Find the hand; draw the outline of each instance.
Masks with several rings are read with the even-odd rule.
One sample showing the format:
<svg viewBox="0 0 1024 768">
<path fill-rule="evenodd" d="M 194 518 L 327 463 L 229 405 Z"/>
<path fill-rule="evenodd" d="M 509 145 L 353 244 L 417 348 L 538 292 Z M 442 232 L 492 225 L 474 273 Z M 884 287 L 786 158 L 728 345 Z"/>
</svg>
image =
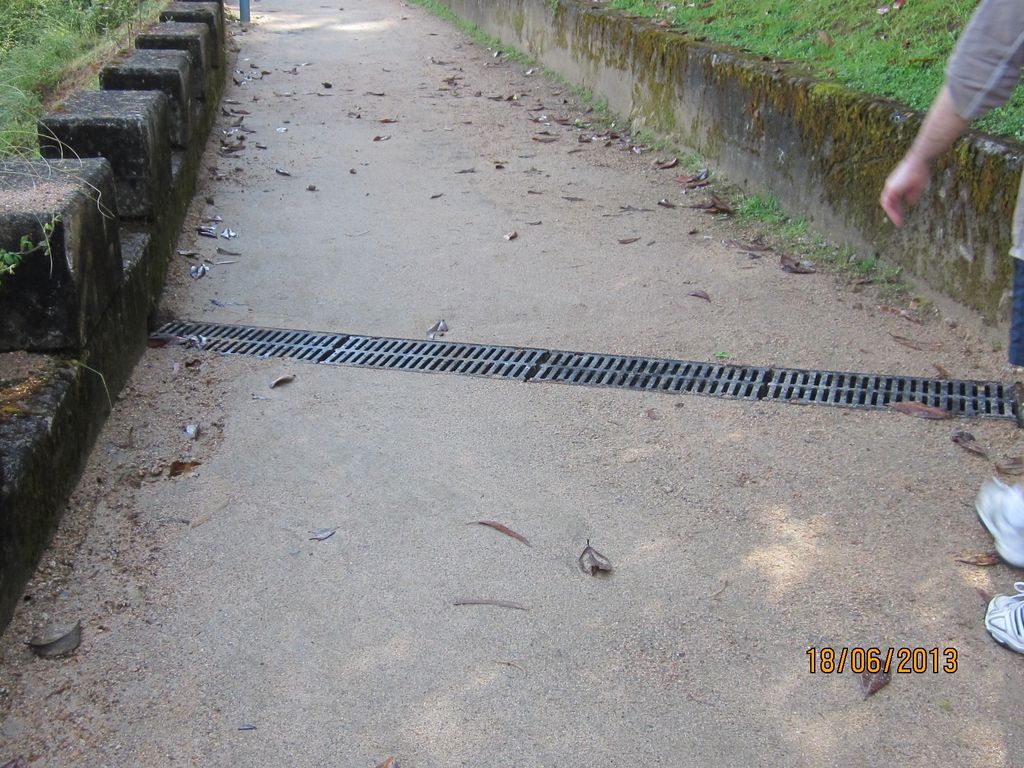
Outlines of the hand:
<svg viewBox="0 0 1024 768">
<path fill-rule="evenodd" d="M 931 170 L 928 162 L 908 154 L 888 176 L 880 197 L 880 204 L 890 219 L 898 228 L 904 224 L 904 205 L 914 206 L 930 180 Z"/>
</svg>

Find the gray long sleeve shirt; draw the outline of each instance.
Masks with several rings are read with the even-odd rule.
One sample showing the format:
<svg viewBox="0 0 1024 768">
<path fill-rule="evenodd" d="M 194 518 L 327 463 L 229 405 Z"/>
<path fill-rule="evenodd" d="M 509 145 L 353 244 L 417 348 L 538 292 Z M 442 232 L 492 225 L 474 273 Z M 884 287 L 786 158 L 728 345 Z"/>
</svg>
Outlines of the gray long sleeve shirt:
<svg viewBox="0 0 1024 768">
<path fill-rule="evenodd" d="M 1021 76 L 1021 71 L 1024 66 L 1024 0 L 983 0 L 963 32 L 948 63 L 946 84 L 955 110 L 963 119 L 972 120 L 1007 102 Z M 1024 176 L 1022 176 L 1013 222 L 1011 255 L 1024 261 Z"/>
<path fill-rule="evenodd" d="M 947 83 L 956 112 L 965 119 L 972 120 L 1007 101 L 1021 76 L 1021 70 L 1024 65 L 1024 0 L 983 0 L 961 36 L 947 67 Z"/>
</svg>

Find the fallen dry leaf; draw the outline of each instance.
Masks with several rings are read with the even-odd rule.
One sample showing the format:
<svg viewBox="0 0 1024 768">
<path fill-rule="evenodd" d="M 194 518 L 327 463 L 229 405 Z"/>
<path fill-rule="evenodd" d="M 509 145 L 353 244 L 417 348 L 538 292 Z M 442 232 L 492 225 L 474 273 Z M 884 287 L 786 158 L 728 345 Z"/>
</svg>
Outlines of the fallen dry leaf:
<svg viewBox="0 0 1024 768">
<path fill-rule="evenodd" d="M 169 467 L 169 477 L 173 477 L 178 476 L 201 465 L 201 462 L 193 460 L 187 461 L 182 461 L 174 460 Z"/>
<path fill-rule="evenodd" d="M 953 414 L 947 410 L 914 401 L 902 401 L 890 404 L 890 408 L 905 414 L 921 418 L 937 420 L 953 418 Z"/>
<path fill-rule="evenodd" d="M 613 568 L 609 559 L 591 547 L 589 538 L 586 547 L 578 558 L 578 562 L 582 570 L 590 575 L 594 575 L 600 572 L 611 572 Z"/>
<path fill-rule="evenodd" d="M 645 411 L 645 415 L 648 419 L 655 420 L 660 420 L 661 417 L 654 408 L 650 408 Z"/>
<path fill-rule="evenodd" d="M 942 349 L 941 343 L 937 342 L 932 342 L 920 341 L 901 336 L 890 332 L 889 334 L 896 342 L 913 349 L 921 351 L 938 351 Z"/>
<path fill-rule="evenodd" d="M 696 174 L 688 176 L 679 175 L 673 178 L 675 182 L 685 186 L 689 189 L 693 189 L 701 186 L 705 186 L 709 184 L 709 169 L 703 169 Z"/>
<path fill-rule="evenodd" d="M 329 528 L 324 528 L 314 529 L 311 533 L 309 540 L 322 541 L 327 539 L 334 535 L 337 530 L 336 526 Z"/>
<path fill-rule="evenodd" d="M 976 440 L 972 434 L 963 430 L 957 430 L 952 433 L 951 438 L 952 442 L 962 447 L 966 450 L 982 457 L 987 458 L 988 456 L 987 452 Z"/>
<path fill-rule="evenodd" d="M 749 242 L 745 242 L 734 239 L 727 239 L 723 241 L 723 244 L 745 252 L 762 252 L 772 250 L 772 247 L 764 242 L 762 238 L 759 237 Z"/>
<path fill-rule="evenodd" d="M 991 550 L 990 552 L 962 555 L 956 558 L 958 562 L 970 565 L 985 567 L 997 565 L 1002 561 L 997 552 Z"/>
<path fill-rule="evenodd" d="M 52 624 L 47 627 L 37 636 L 32 638 L 28 643 L 34 653 L 41 657 L 52 658 L 67 655 L 77 649 L 80 644 L 82 627 L 80 621 L 71 626 L 58 624 Z"/>
<path fill-rule="evenodd" d="M 619 239 L 617 243 L 624 245 L 635 243 L 641 239 L 638 237 L 633 237 L 631 238 L 627 238 Z"/>
<path fill-rule="evenodd" d="M 710 303 L 712 302 L 710 295 L 706 292 L 702 290 L 697 290 L 689 292 L 689 293 L 686 295 L 702 299 Z"/>
<path fill-rule="evenodd" d="M 162 334 L 156 333 L 149 336 L 147 344 L 149 348 L 160 348 L 168 346 L 172 346 L 185 345 L 188 341 L 187 337 L 171 334 Z"/>
<path fill-rule="evenodd" d="M 397 760 L 392 756 L 390 756 L 382 762 L 378 764 L 375 768 L 400 768 Z"/>
<path fill-rule="evenodd" d="M 941 365 L 933 363 L 933 366 L 941 378 L 946 379 L 952 378 L 951 375 L 947 369 Z"/>
<path fill-rule="evenodd" d="M 392 124 L 397 123 L 400 121 L 396 118 L 385 117 L 387 118 L 382 118 L 378 120 L 379 123 L 386 124 Z"/>
<path fill-rule="evenodd" d="M 676 167 L 678 164 L 678 157 L 672 157 L 671 159 L 661 162 L 656 162 L 654 165 L 655 168 L 661 170 L 670 169 Z"/>
<path fill-rule="evenodd" d="M 526 608 L 520 604 L 512 601 L 492 599 L 470 599 L 456 600 L 453 605 L 457 606 L 476 605 L 490 605 L 517 610 L 526 610 Z"/>
<path fill-rule="evenodd" d="M 881 671 L 876 673 L 865 672 L 860 675 L 860 687 L 865 699 L 872 695 L 887 685 L 891 679 L 891 673 Z"/>
<path fill-rule="evenodd" d="M 273 389 L 290 383 L 295 380 L 296 376 L 291 374 L 287 374 L 278 377 L 270 383 L 269 388 Z"/>
<path fill-rule="evenodd" d="M 659 200 L 657 204 L 662 207 L 670 209 L 674 209 L 676 206 L 675 204 L 664 198 Z"/>
<path fill-rule="evenodd" d="M 504 239 L 507 241 L 511 241 L 517 239 L 518 235 L 516 231 L 511 231 L 504 235 Z"/>
<path fill-rule="evenodd" d="M 709 200 L 704 203 L 688 206 L 691 208 L 696 209 L 709 214 L 724 214 L 728 215 L 734 213 L 734 209 L 727 203 L 719 197 L 712 193 Z"/>
<path fill-rule="evenodd" d="M 809 274 L 817 272 L 812 266 L 783 253 L 780 257 L 780 267 L 785 272 L 795 274 Z"/>
<path fill-rule="evenodd" d="M 922 321 L 918 315 L 913 311 L 909 309 L 906 309 L 885 305 L 878 306 L 878 310 L 885 313 L 892 314 L 907 320 L 916 324 L 922 324 Z"/>
<path fill-rule="evenodd" d="M 1004 460 L 995 462 L 995 468 L 999 473 L 1007 475 L 1019 475 L 1024 474 L 1024 458 L 1020 457 L 1011 457 Z"/>
<path fill-rule="evenodd" d="M 389 140 L 392 137 L 389 135 L 377 135 L 373 137 L 373 142 L 381 142 Z"/>
<path fill-rule="evenodd" d="M 521 542 L 527 546 L 531 546 L 527 538 L 497 521 L 485 520 L 480 520 L 470 524 L 476 524 L 490 527 Z"/>
</svg>

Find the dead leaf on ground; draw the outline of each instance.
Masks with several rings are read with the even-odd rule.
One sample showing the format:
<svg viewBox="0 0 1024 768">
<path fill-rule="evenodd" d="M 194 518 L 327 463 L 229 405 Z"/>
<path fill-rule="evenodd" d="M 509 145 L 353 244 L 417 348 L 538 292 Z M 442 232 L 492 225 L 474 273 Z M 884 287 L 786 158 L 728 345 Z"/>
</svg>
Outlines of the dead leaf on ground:
<svg viewBox="0 0 1024 768">
<path fill-rule="evenodd" d="M 443 196 L 444 193 L 437 193 L 430 196 L 430 199 L 437 199 Z"/>
<path fill-rule="evenodd" d="M 890 332 L 889 334 L 896 342 L 913 349 L 921 351 L 938 351 L 942 349 L 942 344 L 938 342 L 931 342 L 915 340 L 895 334 Z"/>
<path fill-rule="evenodd" d="M 366 91 L 364 95 L 374 96 L 378 97 L 382 97 L 386 95 L 386 92 Z"/>
<path fill-rule="evenodd" d="M 940 377 L 944 379 L 948 379 L 952 378 L 951 375 L 947 369 L 941 365 L 933 363 L 933 366 Z"/>
<path fill-rule="evenodd" d="M 64 624 L 52 624 L 48 626 L 38 635 L 30 640 L 28 644 L 36 655 L 47 658 L 53 658 L 69 654 L 76 650 L 80 644 L 82 627 L 80 621 L 71 626 Z"/>
<path fill-rule="evenodd" d="M 795 274 L 809 274 L 814 273 L 817 271 L 809 264 L 785 254 L 780 255 L 780 267 L 785 272 Z"/>
<path fill-rule="evenodd" d="M 185 345 L 188 341 L 187 337 L 171 334 L 164 334 L 154 333 L 149 336 L 147 344 L 149 348 L 161 348 L 169 346 L 174 346 Z"/>
<path fill-rule="evenodd" d="M 613 568 L 610 560 L 591 546 L 588 538 L 586 547 L 578 558 L 578 563 L 583 571 L 591 575 L 595 575 L 599 572 L 611 572 Z"/>
<path fill-rule="evenodd" d="M 710 303 L 712 302 L 710 295 L 706 292 L 702 290 L 697 290 L 689 292 L 689 293 L 686 295 L 702 299 Z"/>
<path fill-rule="evenodd" d="M 175 477 L 192 470 L 201 465 L 202 462 L 194 460 L 185 461 L 175 460 L 170 464 L 168 477 Z"/>
<path fill-rule="evenodd" d="M 1000 563 L 1001 559 L 997 552 L 993 551 L 988 552 L 962 555 L 956 558 L 957 562 L 976 566 L 987 567 L 996 565 Z"/>
<path fill-rule="evenodd" d="M 292 174 L 288 171 L 282 168 L 275 168 L 274 170 L 276 174 L 281 176 L 290 177 Z"/>
<path fill-rule="evenodd" d="M 378 764 L 375 768 L 400 768 L 396 758 L 390 756 L 382 762 Z"/>
<path fill-rule="evenodd" d="M 860 689 L 866 699 L 887 685 L 891 679 L 891 673 L 882 671 L 874 673 L 865 672 L 860 675 Z"/>
<path fill-rule="evenodd" d="M 734 239 L 727 239 L 723 241 L 724 245 L 746 252 L 760 252 L 771 251 L 772 247 L 763 241 L 762 237 L 758 237 L 749 242 L 745 242 Z"/>
<path fill-rule="evenodd" d="M 910 416 L 915 416 L 920 418 L 936 420 L 950 419 L 954 416 L 950 411 L 937 407 L 928 405 L 914 401 L 902 401 L 890 404 L 890 408 Z"/>
<path fill-rule="evenodd" d="M 634 243 L 641 239 L 638 237 L 633 237 L 631 238 L 627 238 L 619 239 L 618 242 L 619 244 L 626 245 Z"/>
<path fill-rule="evenodd" d="M 311 533 L 309 540 L 322 541 L 327 539 L 334 535 L 337 530 L 337 527 L 333 527 L 329 528 L 324 528 L 314 529 Z"/>
<path fill-rule="evenodd" d="M 665 208 L 672 209 L 676 208 L 676 205 L 665 198 L 660 199 L 657 204 L 658 205 Z"/>
<path fill-rule="evenodd" d="M 670 159 L 665 161 L 655 162 L 654 167 L 659 170 L 671 169 L 678 165 L 678 157 L 673 157 Z"/>
<path fill-rule="evenodd" d="M 900 308 L 886 305 L 878 305 L 878 310 L 882 312 L 895 315 L 916 324 L 922 324 L 922 320 L 918 316 L 913 310 Z"/>
<path fill-rule="evenodd" d="M 509 528 L 500 522 L 488 520 L 479 520 L 469 524 L 476 524 L 490 527 L 498 531 L 519 541 L 527 546 L 532 546 L 527 538 L 515 531 Z"/>
<path fill-rule="evenodd" d="M 389 135 L 377 135 L 373 137 L 373 142 L 381 142 L 389 140 L 392 137 Z"/>
<path fill-rule="evenodd" d="M 650 408 L 645 411 L 645 415 L 648 419 L 655 420 L 660 420 L 661 417 L 654 408 Z"/>
<path fill-rule="evenodd" d="M 970 452 L 985 458 L 989 458 L 987 452 L 976 440 L 972 433 L 962 430 L 957 430 L 952 433 L 951 437 L 951 441 Z"/>
<path fill-rule="evenodd" d="M 456 171 L 456 174 L 467 174 L 476 173 L 476 172 L 475 168 L 466 168 L 468 169 L 464 169 Z"/>
<path fill-rule="evenodd" d="M 711 194 L 709 201 L 705 203 L 697 204 L 690 206 L 690 207 L 712 215 L 717 214 L 724 214 L 729 215 L 735 212 L 730 205 L 715 194 Z"/>
<path fill-rule="evenodd" d="M 984 603 L 989 603 L 993 598 L 993 594 L 979 587 L 975 587 L 975 590 Z"/>
<path fill-rule="evenodd" d="M 998 472 L 1002 474 L 1015 476 L 1024 474 L 1024 458 L 1020 457 L 1012 457 L 995 462 L 995 467 Z"/>
<path fill-rule="evenodd" d="M 504 235 L 504 239 L 507 241 L 511 241 L 517 239 L 518 235 L 516 231 L 511 231 Z"/>
<path fill-rule="evenodd" d="M 489 605 L 517 610 L 527 610 L 524 606 L 516 602 L 504 600 L 492 599 L 476 599 L 471 598 L 454 601 L 453 605 L 457 606 L 478 605 Z"/>
<path fill-rule="evenodd" d="M 427 340 L 433 340 L 437 337 L 443 337 L 449 328 L 446 322 L 442 319 L 431 326 L 428 330 L 426 336 Z"/>
<path fill-rule="evenodd" d="M 677 175 L 674 179 L 675 182 L 693 189 L 693 185 L 705 185 L 709 179 L 709 169 L 702 169 L 696 174 L 687 176 L 681 175 Z"/>
<path fill-rule="evenodd" d="M 379 123 L 384 124 L 392 124 L 400 122 L 397 118 L 386 117 L 378 120 Z"/>
<path fill-rule="evenodd" d="M 274 389 L 280 386 L 288 384 L 294 381 L 296 377 L 292 374 L 287 374 L 278 377 L 270 383 L 269 388 Z"/>
<path fill-rule="evenodd" d="M 579 197 L 571 196 L 562 196 L 562 200 L 563 199 L 570 202 L 581 202 L 585 199 Z"/>
</svg>

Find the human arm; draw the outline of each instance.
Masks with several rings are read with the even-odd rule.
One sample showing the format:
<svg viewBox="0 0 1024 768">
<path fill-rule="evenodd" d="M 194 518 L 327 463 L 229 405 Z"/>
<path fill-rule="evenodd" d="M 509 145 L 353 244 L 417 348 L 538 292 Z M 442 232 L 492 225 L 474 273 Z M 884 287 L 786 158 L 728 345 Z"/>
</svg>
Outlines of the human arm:
<svg viewBox="0 0 1024 768">
<path fill-rule="evenodd" d="M 898 228 L 904 223 L 904 205 L 914 206 L 930 179 L 932 162 L 952 145 L 955 140 L 966 130 L 968 123 L 956 110 L 948 86 L 944 86 L 930 109 L 922 126 L 910 149 L 888 177 L 881 194 L 880 202 L 887 215 Z"/>
<path fill-rule="evenodd" d="M 915 204 L 929 181 L 932 161 L 949 148 L 966 129 L 969 122 L 1008 100 L 1019 78 L 1024 61 L 1024 3 L 1019 0 L 983 0 L 967 25 L 948 64 L 946 82 L 932 106 L 912 147 L 886 180 L 880 200 L 883 209 L 896 226 L 903 225 L 905 206 Z"/>
</svg>

